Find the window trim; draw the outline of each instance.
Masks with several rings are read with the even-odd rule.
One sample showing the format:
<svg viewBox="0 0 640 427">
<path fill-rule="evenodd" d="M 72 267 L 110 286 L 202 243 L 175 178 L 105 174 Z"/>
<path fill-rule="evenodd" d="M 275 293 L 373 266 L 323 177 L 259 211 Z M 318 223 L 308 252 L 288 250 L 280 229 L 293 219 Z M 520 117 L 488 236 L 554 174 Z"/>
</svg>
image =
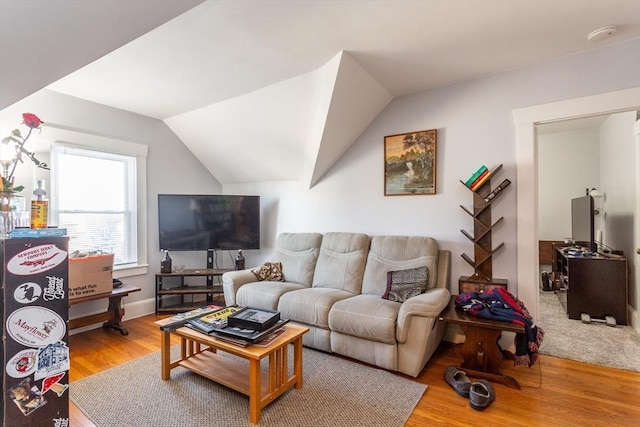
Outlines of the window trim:
<svg viewBox="0 0 640 427">
<path fill-rule="evenodd" d="M 137 206 L 138 210 L 137 221 L 137 263 L 120 266 L 114 268 L 119 278 L 148 274 L 148 251 L 147 214 L 147 166 L 148 146 L 143 144 L 135 143 L 110 137 L 72 130 L 52 123 L 47 123 L 43 128 L 41 137 L 52 141 L 50 146 L 57 145 L 87 149 L 109 153 L 132 156 L 136 156 Z"/>
</svg>

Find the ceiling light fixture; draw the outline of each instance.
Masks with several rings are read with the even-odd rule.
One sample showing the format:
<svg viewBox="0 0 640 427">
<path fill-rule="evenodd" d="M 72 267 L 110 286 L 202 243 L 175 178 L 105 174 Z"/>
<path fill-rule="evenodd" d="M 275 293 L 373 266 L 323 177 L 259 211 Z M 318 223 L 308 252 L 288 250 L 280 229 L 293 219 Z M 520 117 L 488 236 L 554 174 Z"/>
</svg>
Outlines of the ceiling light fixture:
<svg viewBox="0 0 640 427">
<path fill-rule="evenodd" d="M 606 26 L 597 29 L 589 33 L 587 37 L 588 41 L 598 41 L 603 40 L 610 37 L 616 33 L 617 29 L 615 26 Z"/>
</svg>

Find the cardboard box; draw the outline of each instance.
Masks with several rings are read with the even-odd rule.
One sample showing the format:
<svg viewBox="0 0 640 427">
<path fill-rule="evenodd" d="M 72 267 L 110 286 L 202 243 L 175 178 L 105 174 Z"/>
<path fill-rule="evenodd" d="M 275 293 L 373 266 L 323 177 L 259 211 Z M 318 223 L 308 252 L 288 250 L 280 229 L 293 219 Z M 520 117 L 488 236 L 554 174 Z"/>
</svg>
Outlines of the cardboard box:
<svg viewBox="0 0 640 427">
<path fill-rule="evenodd" d="M 69 275 L 69 299 L 77 298 L 110 292 L 113 290 L 113 270 L 114 254 L 103 254 L 79 258 L 70 258 L 68 271 Z"/>
</svg>

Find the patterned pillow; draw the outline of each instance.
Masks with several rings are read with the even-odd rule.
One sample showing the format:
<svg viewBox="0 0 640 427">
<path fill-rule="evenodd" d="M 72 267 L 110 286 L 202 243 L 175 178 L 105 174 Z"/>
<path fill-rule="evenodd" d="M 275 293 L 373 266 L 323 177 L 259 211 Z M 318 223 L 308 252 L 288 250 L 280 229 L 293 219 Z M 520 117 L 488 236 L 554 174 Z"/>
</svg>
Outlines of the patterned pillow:
<svg viewBox="0 0 640 427">
<path fill-rule="evenodd" d="M 389 271 L 387 274 L 387 285 L 386 290 L 382 298 L 392 301 L 403 302 L 410 298 L 425 292 L 428 286 L 428 267 L 421 267 L 396 271 Z"/>
<path fill-rule="evenodd" d="M 282 271 L 282 265 L 280 262 L 272 263 L 268 262 L 257 268 L 251 270 L 256 277 L 260 281 L 266 280 L 273 281 L 285 281 Z"/>
</svg>

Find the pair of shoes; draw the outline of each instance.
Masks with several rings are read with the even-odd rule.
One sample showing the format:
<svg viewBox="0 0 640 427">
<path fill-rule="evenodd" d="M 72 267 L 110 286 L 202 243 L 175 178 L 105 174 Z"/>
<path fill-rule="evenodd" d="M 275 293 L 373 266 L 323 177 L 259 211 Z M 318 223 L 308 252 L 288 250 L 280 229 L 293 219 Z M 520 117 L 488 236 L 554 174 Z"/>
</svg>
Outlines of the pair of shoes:
<svg viewBox="0 0 640 427">
<path fill-rule="evenodd" d="M 469 397 L 470 393 L 471 382 L 464 371 L 459 370 L 454 366 L 450 366 L 445 369 L 444 377 L 445 381 L 456 391 L 456 393 L 463 397 Z"/>
<path fill-rule="evenodd" d="M 454 366 L 450 366 L 445 369 L 444 379 L 460 396 L 469 398 L 470 405 L 474 410 L 483 411 L 495 400 L 495 392 L 489 381 L 482 379 L 472 383 L 465 372 L 458 369 Z"/>
<path fill-rule="evenodd" d="M 470 404 L 471 407 L 476 410 L 481 411 L 485 410 L 495 399 L 495 392 L 488 380 L 481 379 L 471 384 L 469 392 Z"/>
</svg>

